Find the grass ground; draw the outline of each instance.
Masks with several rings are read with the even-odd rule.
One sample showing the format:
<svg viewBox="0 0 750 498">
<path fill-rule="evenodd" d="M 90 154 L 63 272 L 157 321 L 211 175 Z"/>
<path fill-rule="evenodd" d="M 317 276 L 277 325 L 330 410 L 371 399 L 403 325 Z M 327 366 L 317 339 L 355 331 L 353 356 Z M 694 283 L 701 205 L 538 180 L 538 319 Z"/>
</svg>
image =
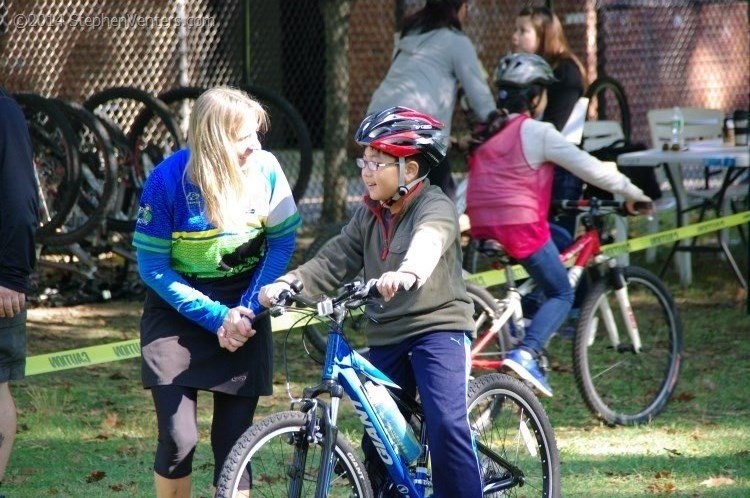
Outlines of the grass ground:
<svg viewBox="0 0 750 498">
<path fill-rule="evenodd" d="M 543 400 L 555 429 L 560 452 L 564 496 L 616 497 L 654 495 L 717 497 L 750 497 L 750 316 L 744 311 L 744 296 L 723 262 L 711 256 L 698 257 L 696 283 L 687 290 L 671 284 L 685 328 L 685 354 L 683 368 L 674 397 L 662 415 L 643 427 L 609 428 L 591 418 L 576 389 L 571 366 L 571 343 L 555 338 L 550 346 L 554 368 L 551 378 L 556 397 Z M 149 394 L 140 387 L 139 360 L 133 359 L 91 367 L 34 376 L 12 385 L 19 412 L 19 434 L 2 490 L 8 497 L 153 497 L 152 463 L 155 440 L 155 420 Z M 31 355 L 136 338 L 140 306 L 138 302 L 110 302 L 106 304 L 30 309 L 28 348 Z M 194 497 L 210 497 L 212 464 L 208 439 L 210 419 L 210 397 L 204 396 L 198 401 L 201 438 L 194 460 Z M 316 381 L 316 365 L 304 356 L 295 333 L 289 363 L 294 392 Z M 276 395 L 262 399 L 258 416 L 288 407 L 281 356 L 283 334 L 276 334 Z M 344 430 L 354 442 L 360 437 L 352 424 L 344 424 Z"/>
</svg>

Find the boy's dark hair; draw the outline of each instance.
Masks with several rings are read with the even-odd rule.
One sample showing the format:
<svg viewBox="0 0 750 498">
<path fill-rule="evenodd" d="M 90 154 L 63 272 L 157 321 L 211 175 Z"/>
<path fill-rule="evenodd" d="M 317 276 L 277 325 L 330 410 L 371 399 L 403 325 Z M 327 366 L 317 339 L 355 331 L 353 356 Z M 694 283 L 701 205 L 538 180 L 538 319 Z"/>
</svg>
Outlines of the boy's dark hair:
<svg viewBox="0 0 750 498">
<path fill-rule="evenodd" d="M 405 158 L 408 160 L 414 160 L 418 163 L 419 167 L 418 172 L 418 177 L 422 177 L 427 175 L 431 169 L 430 165 L 431 161 L 423 154 L 419 154 Z"/>
</svg>

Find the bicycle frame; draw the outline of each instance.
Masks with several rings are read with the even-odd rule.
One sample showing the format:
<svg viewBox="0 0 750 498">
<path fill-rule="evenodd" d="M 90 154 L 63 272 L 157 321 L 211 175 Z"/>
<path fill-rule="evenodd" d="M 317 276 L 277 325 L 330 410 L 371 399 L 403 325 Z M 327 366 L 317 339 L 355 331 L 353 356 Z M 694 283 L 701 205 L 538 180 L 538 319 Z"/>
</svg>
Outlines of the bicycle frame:
<svg viewBox="0 0 750 498">
<path fill-rule="evenodd" d="M 632 342 L 634 353 L 641 352 L 641 343 L 637 323 L 628 297 L 627 286 L 622 273 L 622 268 L 617 265 L 616 259 L 602 254 L 600 237 L 597 229 L 589 223 L 585 232 L 573 241 L 560 255 L 561 262 L 569 267 L 568 276 L 571 287 L 576 290 L 585 269 L 594 265 L 604 265 L 608 267 L 627 332 Z M 535 287 L 530 278 L 516 288 L 510 266 L 506 264 L 505 269 L 508 285 L 506 297 L 500 301 L 502 313 L 493 319 L 491 327 L 479 336 L 474 343 L 471 350 L 472 368 L 498 370 L 502 369 L 502 359 L 481 359 L 482 351 L 495 341 L 502 328 L 508 324 L 512 327 L 518 327 L 523 317 L 521 299 Z M 601 304 L 606 328 L 612 347 L 619 350 L 620 345 L 619 332 L 609 303 L 605 301 Z M 594 338 L 593 334 L 588 334 L 591 342 Z"/>
<path fill-rule="evenodd" d="M 295 425 L 295 436 L 286 442 L 294 447 L 292 461 L 284 460 L 288 466 L 284 474 L 288 496 L 299 497 L 310 480 L 311 472 L 305 472 L 309 446 L 320 448 L 319 457 L 313 457 L 318 465 L 315 493 L 316 498 L 326 497 L 332 484 L 331 477 L 338 472 L 333 460 L 337 451 L 338 432 L 337 421 L 341 400 L 345 393 L 349 396 L 359 421 L 385 466 L 390 478 L 389 489 L 395 488 L 399 495 L 408 498 L 422 498 L 430 494 L 431 476 L 428 469 L 429 449 L 427 442 L 427 429 L 420 404 L 407 396 L 399 396 L 397 384 L 350 346 L 343 332 L 343 323 L 349 311 L 360 307 L 378 294 L 373 287 L 376 281 L 372 280 L 365 284 L 355 282 L 344 286 L 344 292 L 336 298 L 327 298 L 321 301 L 311 300 L 300 295 L 302 287 L 300 283 L 292 283 L 292 291 L 284 291 L 278 300 L 283 304 L 275 305 L 264 312 L 277 317 L 296 301 L 308 310 L 294 309 L 306 316 L 312 316 L 317 311 L 318 318 L 329 317 L 331 324 L 327 336 L 325 357 L 320 384 L 304 389 L 302 398 L 291 398 L 291 410 L 304 414 L 302 427 Z M 407 421 L 415 416 L 421 423 L 419 438 L 420 454 L 413 462 L 405 461 L 396 445 L 400 442 L 390 440 L 385 426 L 367 395 L 368 381 L 387 387 L 400 408 L 408 410 Z M 523 470 L 483 441 L 475 439 L 475 450 L 491 468 L 483 483 L 483 493 L 487 495 L 524 485 L 525 477 Z M 366 472 L 355 466 L 351 471 L 358 474 L 357 479 L 366 480 Z M 326 393 L 330 395 L 330 402 L 323 401 L 319 396 Z M 542 418 L 547 417 L 539 406 Z M 528 443 L 524 434 L 524 445 Z"/>
<path fill-rule="evenodd" d="M 356 351 L 352 349 L 341 331 L 341 326 L 338 319 L 334 316 L 334 325 L 329 331 L 321 384 L 304 390 L 303 398 L 292 403 L 301 403 L 309 409 L 321 404 L 324 409 L 324 420 L 328 429 L 325 433 L 320 471 L 315 497 L 323 498 L 327 495 L 332 468 L 333 449 L 337 433 L 337 419 L 341 398 L 344 392 L 349 396 L 359 419 L 383 462 L 393 482 L 401 495 L 406 497 L 423 498 L 429 482 L 426 465 L 426 451 L 422 452 L 417 462 L 417 474 L 413 480 L 410 474 L 409 467 L 402 459 L 387 437 L 382 423 L 377 416 L 364 391 L 364 385 L 358 376 L 361 374 L 379 384 L 393 388 L 401 388 Z M 326 392 L 331 396 L 330 407 L 326 407 L 316 396 Z M 420 437 L 421 445 L 425 447 L 426 435 L 424 425 Z M 301 486 L 301 477 L 296 485 Z M 290 492 L 290 496 L 296 496 L 294 492 Z"/>
</svg>

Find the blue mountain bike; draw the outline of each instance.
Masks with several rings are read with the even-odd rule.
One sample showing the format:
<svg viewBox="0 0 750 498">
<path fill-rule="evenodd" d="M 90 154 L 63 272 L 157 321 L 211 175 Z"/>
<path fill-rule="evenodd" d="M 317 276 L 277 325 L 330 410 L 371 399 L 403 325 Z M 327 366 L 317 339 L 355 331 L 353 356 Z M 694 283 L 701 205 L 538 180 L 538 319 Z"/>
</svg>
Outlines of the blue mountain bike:
<svg viewBox="0 0 750 498">
<path fill-rule="evenodd" d="M 376 298 L 377 291 L 371 281 L 364 284 L 357 282 L 345 286 L 338 297 L 312 301 L 300 296 L 301 284 L 293 286 L 294 291 L 283 294 L 278 304 L 267 311 L 274 317 L 288 310 L 327 320 L 331 323 L 320 385 L 305 388 L 302 398 L 292 399 L 291 410 L 273 414 L 249 428 L 237 442 L 225 461 L 217 488 L 217 497 L 229 498 L 248 496 L 251 487 L 253 498 L 264 497 L 410 497 L 419 498 L 432 496 L 429 448 L 420 403 L 398 395 L 399 387 L 352 348 L 342 333 L 342 325 L 350 310 L 360 307 Z M 531 390 L 515 379 L 502 374 L 489 374 L 472 380 L 468 392 L 469 418 L 482 473 L 484 496 L 527 496 L 556 497 L 560 495 L 559 458 L 553 431 L 545 411 Z M 374 492 L 358 450 L 338 430 L 337 421 L 341 399 L 345 394 L 349 396 L 364 431 L 369 434 L 388 471 L 390 482 Z M 371 383 L 385 386 L 412 427 L 420 445 L 419 455 L 411 464 L 403 456 L 368 397 L 366 386 Z"/>
</svg>

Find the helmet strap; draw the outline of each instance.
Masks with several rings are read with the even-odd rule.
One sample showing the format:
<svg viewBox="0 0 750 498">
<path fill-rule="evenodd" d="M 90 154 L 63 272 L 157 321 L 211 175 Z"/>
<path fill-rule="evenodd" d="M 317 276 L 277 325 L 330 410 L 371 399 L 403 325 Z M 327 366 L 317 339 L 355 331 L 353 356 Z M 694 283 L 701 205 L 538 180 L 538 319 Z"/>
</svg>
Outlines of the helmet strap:
<svg viewBox="0 0 750 498">
<path fill-rule="evenodd" d="M 405 180 L 404 176 L 405 172 L 405 165 L 406 161 L 403 157 L 399 157 L 399 186 L 396 194 L 392 198 L 393 201 L 396 201 L 407 194 L 412 188 L 424 180 L 427 176 L 427 174 L 414 180 L 408 184 L 404 184 Z"/>
<path fill-rule="evenodd" d="M 404 185 L 405 179 L 405 162 L 406 162 L 404 157 L 399 157 L 398 165 L 399 171 L 399 184 L 396 195 L 394 195 L 393 200 L 397 200 L 408 193 L 410 186 Z"/>
</svg>

